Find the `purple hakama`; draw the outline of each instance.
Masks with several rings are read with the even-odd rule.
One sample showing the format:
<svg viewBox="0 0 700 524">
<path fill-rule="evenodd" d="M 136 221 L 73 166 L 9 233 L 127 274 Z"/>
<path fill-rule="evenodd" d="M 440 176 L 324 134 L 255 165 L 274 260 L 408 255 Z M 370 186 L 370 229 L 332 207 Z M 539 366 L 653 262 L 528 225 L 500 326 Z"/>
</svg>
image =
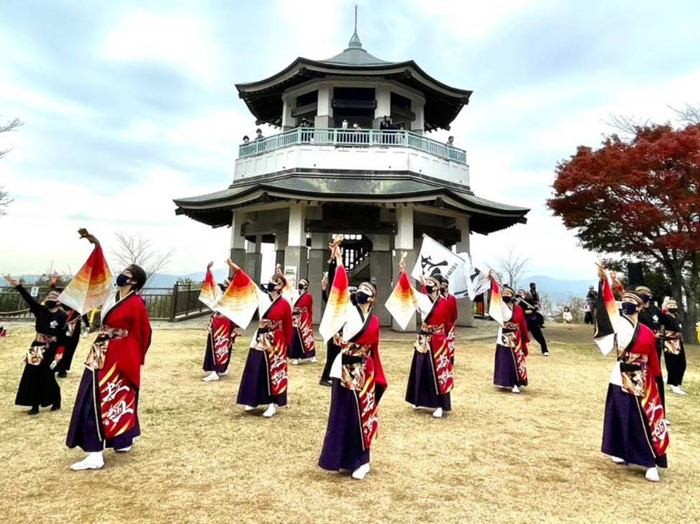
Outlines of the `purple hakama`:
<svg viewBox="0 0 700 524">
<path fill-rule="evenodd" d="M 266 354 L 262 351 L 250 348 L 248 354 L 237 396 L 237 404 L 255 407 L 260 405 L 275 404 L 279 406 L 285 406 L 287 403 L 287 390 L 278 395 L 271 395 L 270 391 L 268 367 L 268 362 Z"/>
<path fill-rule="evenodd" d="M 527 380 L 521 382 L 518 377 L 515 355 L 512 349 L 497 343 L 496 347 L 494 373 L 494 385 L 501 387 L 508 388 L 527 386 Z"/>
<path fill-rule="evenodd" d="M 405 400 L 416 407 L 441 408 L 445 411 L 451 411 L 451 395 L 449 392 L 443 395 L 439 394 L 438 386 L 435 376 L 432 349 L 428 352 L 424 353 L 414 351 L 407 388 Z"/>
<path fill-rule="evenodd" d="M 652 447 L 648 433 L 649 424 L 638 397 L 623 391 L 620 386 L 609 384 L 606 402 L 602 445 L 601 450 L 605 454 L 623 459 L 625 462 L 649 468 L 657 466 L 667 468 L 667 455 L 657 456 Z"/>
<path fill-rule="evenodd" d="M 333 379 L 331 403 L 328 423 L 319 465 L 323 469 L 331 471 L 337 471 L 341 469 L 353 471 L 370 461 L 370 449 L 364 450 L 357 401 L 355 392 L 342 386 L 339 379 Z"/>
<path fill-rule="evenodd" d="M 73 411 L 65 444 L 70 448 L 80 447 L 84 452 L 99 452 L 106 448 L 123 449 L 131 446 L 134 439 L 140 435 L 140 425 L 137 417 L 134 427 L 113 439 L 103 439 L 104 432 L 102 424 L 100 398 L 95 389 L 95 371 L 85 368 L 79 387 L 75 403 L 76 407 Z M 138 392 L 135 399 L 138 406 Z"/>
</svg>

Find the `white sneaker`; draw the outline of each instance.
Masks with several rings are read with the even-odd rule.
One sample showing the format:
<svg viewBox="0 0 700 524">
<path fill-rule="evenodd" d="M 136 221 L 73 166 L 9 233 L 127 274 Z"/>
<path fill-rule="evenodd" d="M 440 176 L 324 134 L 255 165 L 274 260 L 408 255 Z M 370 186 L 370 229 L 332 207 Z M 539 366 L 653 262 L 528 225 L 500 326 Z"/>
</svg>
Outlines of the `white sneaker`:
<svg viewBox="0 0 700 524">
<path fill-rule="evenodd" d="M 681 395 L 687 395 L 687 393 L 679 386 L 670 386 L 671 390 L 674 394 Z"/>
<path fill-rule="evenodd" d="M 615 456 L 611 456 L 611 460 L 616 464 L 622 465 L 626 465 L 627 464 L 625 460 L 621 458 Z"/>
<path fill-rule="evenodd" d="M 310 362 L 313 363 L 317 363 L 318 361 L 316 356 L 312 356 L 314 357 L 311 357 Z"/>
<path fill-rule="evenodd" d="M 101 469 L 104 465 L 103 452 L 90 452 L 84 459 L 71 465 L 70 469 L 74 471 L 91 470 Z"/>
<path fill-rule="evenodd" d="M 120 453 L 126 453 L 132 450 L 132 446 L 128 446 L 128 447 L 117 449 L 115 449 L 115 452 Z"/>
<path fill-rule="evenodd" d="M 248 405 L 247 404 L 244 408 L 244 411 L 247 412 L 253 411 L 257 408 L 256 407 Z"/>
<path fill-rule="evenodd" d="M 550 354 L 547 350 L 547 352 L 545 352 L 544 351 L 543 356 L 548 357 L 550 356 Z"/>
<path fill-rule="evenodd" d="M 442 418 L 443 416 L 443 408 L 439 407 L 432 413 L 432 416 L 435 418 Z"/>
<path fill-rule="evenodd" d="M 292 365 L 297 365 L 299 364 L 299 360 L 297 359 L 293 359 L 291 362 Z"/>
<path fill-rule="evenodd" d="M 658 470 L 656 467 L 651 468 L 647 469 L 645 476 L 646 480 L 650 481 L 651 482 L 659 482 L 660 478 Z"/>
<path fill-rule="evenodd" d="M 276 414 L 277 408 L 276 404 L 272 403 L 271 403 L 263 414 L 264 417 L 269 418 L 273 417 Z"/>
<path fill-rule="evenodd" d="M 357 480 L 363 480 L 367 474 L 368 472 L 369 474 L 370 468 L 369 463 L 362 465 L 358 468 L 352 473 L 352 478 L 356 479 Z"/>
<path fill-rule="evenodd" d="M 511 388 L 512 393 L 519 394 L 520 392 L 520 390 L 518 386 L 516 385 L 517 386 L 513 386 L 512 390 Z"/>
<path fill-rule="evenodd" d="M 202 380 L 206 382 L 213 381 L 217 381 L 219 380 L 219 376 L 214 370 L 213 372 L 204 378 Z"/>
</svg>

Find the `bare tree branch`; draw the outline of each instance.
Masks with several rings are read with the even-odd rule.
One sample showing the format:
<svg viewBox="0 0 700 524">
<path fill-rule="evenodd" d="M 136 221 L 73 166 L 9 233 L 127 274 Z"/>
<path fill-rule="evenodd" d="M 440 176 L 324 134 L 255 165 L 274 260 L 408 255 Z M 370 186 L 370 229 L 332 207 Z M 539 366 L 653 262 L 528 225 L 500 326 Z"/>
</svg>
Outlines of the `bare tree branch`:
<svg viewBox="0 0 700 524">
<path fill-rule="evenodd" d="M 9 196 L 8 192 L 4 190 L 4 187 L 0 186 L 0 217 L 5 216 L 7 212 L 7 206 L 14 201 Z"/>
<path fill-rule="evenodd" d="M 604 120 L 603 123 L 617 130 L 621 133 L 622 137 L 626 139 L 631 138 L 637 134 L 637 130 L 641 128 L 647 127 L 651 124 L 651 120 L 648 118 L 644 118 L 632 116 L 610 114 L 607 120 Z"/>
<path fill-rule="evenodd" d="M 700 102 L 696 105 L 692 105 L 686 102 L 685 107 L 681 109 L 676 109 L 670 106 L 667 106 L 676 113 L 678 121 L 686 125 L 700 125 Z"/>
<path fill-rule="evenodd" d="M 11 132 L 22 126 L 24 124 L 19 119 L 15 118 L 14 120 L 9 121 L 5 124 L 0 124 L 0 133 Z M 0 159 L 1 159 L 13 148 L 8 148 L 0 151 Z"/>
<path fill-rule="evenodd" d="M 507 258 L 498 258 L 497 260 L 501 271 L 508 281 L 508 285 L 515 289 L 518 287 L 519 282 L 524 276 L 524 274 L 530 262 L 530 258 L 524 258 L 516 255 L 514 251 L 514 247 L 510 246 Z"/>
<path fill-rule="evenodd" d="M 134 235 L 119 231 L 115 234 L 116 240 L 116 248 L 112 250 L 112 257 L 123 267 L 135 264 L 143 268 L 147 275 L 148 280 L 155 274 L 163 270 L 171 260 L 174 250 L 172 249 L 166 253 L 162 253 L 155 250 L 150 240 L 143 238 L 140 232 Z"/>
</svg>

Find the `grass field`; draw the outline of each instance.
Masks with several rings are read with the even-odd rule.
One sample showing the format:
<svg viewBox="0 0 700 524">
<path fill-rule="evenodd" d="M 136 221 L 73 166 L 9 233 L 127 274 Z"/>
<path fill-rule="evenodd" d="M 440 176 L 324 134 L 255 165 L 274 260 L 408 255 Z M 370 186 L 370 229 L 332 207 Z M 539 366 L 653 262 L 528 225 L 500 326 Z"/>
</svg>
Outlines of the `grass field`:
<svg viewBox="0 0 700 524">
<path fill-rule="evenodd" d="M 547 334 L 552 341 L 552 356 L 546 360 L 535 348 L 528 362 L 531 386 L 519 397 L 492 387 L 493 341 L 458 343 L 453 413 L 438 421 L 427 412 L 414 412 L 403 399 L 412 352 L 408 343 L 383 343 L 382 356 L 390 387 L 379 408 L 380 435 L 372 451 L 372 471 L 364 482 L 353 481 L 348 474 L 328 473 L 316 467 L 327 422 L 330 389 L 318 385 L 323 358 L 317 365 L 290 366 L 290 403 L 271 420 L 245 413 L 234 403 L 248 340 L 237 341 L 230 376 L 216 383 L 202 383 L 201 367 L 206 332 L 199 330 L 156 330 L 143 374 L 140 412 L 142 435 L 129 455 L 106 454 L 106 468 L 96 472 L 70 472 L 67 466 L 83 456 L 81 451 L 65 449 L 64 440 L 88 342 L 80 343 L 72 373 L 61 381 L 64 410 L 30 417 L 12 404 L 21 373 L 20 359 L 32 336 L 28 325 L 0 340 L 0 476 L 0 521 L 5 522 L 118 523 L 233 522 L 357 522 L 368 518 L 375 522 L 656 522 L 683 523 L 700 521 L 700 348 L 689 347 L 689 368 L 685 383 L 688 397 L 667 396 L 672 429 L 668 466 L 659 485 L 645 482 L 642 469 L 614 465 L 600 451 L 604 401 L 613 357 L 604 358 L 590 342 L 590 327 L 549 326 Z"/>
</svg>

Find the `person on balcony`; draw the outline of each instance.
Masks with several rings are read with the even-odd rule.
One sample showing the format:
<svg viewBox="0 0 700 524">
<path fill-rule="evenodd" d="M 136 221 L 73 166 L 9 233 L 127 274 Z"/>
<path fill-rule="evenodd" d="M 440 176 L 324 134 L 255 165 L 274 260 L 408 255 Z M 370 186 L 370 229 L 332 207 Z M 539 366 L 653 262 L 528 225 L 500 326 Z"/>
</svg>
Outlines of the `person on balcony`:
<svg viewBox="0 0 700 524">
<path fill-rule="evenodd" d="M 446 146 L 451 147 L 455 147 L 454 144 L 454 136 L 449 136 L 448 139 L 447 143 L 446 141 Z"/>
<path fill-rule="evenodd" d="M 244 145 L 248 144 L 250 141 L 249 137 L 246 135 L 244 135 L 242 139 Z"/>
<path fill-rule="evenodd" d="M 52 406 L 50 411 L 58 411 L 61 406 L 61 395 L 60 388 L 56 380 L 54 369 L 61 360 L 63 355 L 65 343 L 65 328 L 67 315 L 60 307 L 58 290 L 50 290 L 43 305 L 36 301 L 17 279 L 13 279 L 8 274 L 5 278 L 9 284 L 15 288 L 27 304 L 35 319 L 35 329 L 36 335 L 23 359 L 25 365 L 15 401 L 15 405 L 31 407 L 27 415 L 38 415 L 40 407 Z"/>
<path fill-rule="evenodd" d="M 303 361 L 317 362 L 313 330 L 312 326 L 313 322 L 313 296 L 308 292 L 309 282 L 307 279 L 302 278 L 299 282 L 298 287 L 299 296 L 295 301 L 293 307 L 293 312 L 294 335 L 290 349 L 289 354 L 292 364 L 296 365 Z"/>
<path fill-rule="evenodd" d="M 264 139 L 263 133 L 262 132 L 260 128 L 257 128 L 255 132 L 256 132 L 256 135 L 255 140 L 258 141 Z"/>
</svg>

